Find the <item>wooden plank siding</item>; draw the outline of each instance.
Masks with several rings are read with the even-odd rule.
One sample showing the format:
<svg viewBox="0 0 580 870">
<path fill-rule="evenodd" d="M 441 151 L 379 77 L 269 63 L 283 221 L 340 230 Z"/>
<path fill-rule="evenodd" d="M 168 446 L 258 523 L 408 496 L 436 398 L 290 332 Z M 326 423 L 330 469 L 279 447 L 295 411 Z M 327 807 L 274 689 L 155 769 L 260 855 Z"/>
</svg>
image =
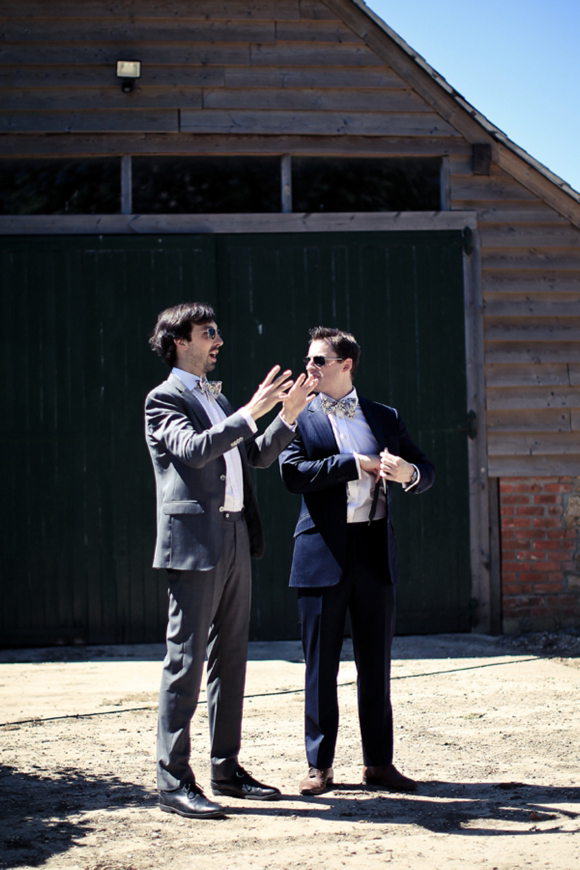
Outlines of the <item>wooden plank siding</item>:
<svg viewBox="0 0 580 870">
<path fill-rule="evenodd" d="M 414 60 L 355 4 L 344 0 L 82 0 L 5 0 L 0 17 L 0 157 L 132 155 L 149 154 L 446 157 L 446 208 L 477 215 L 482 287 L 489 472 L 493 476 L 580 473 L 580 205 L 535 168 L 493 138 L 430 74 L 421 58 Z M 131 94 L 122 93 L 115 75 L 116 59 L 141 59 L 142 75 Z M 490 142 L 493 158 L 489 176 L 473 175 L 471 149 L 473 142 Z M 47 216 L 43 232 L 56 231 L 53 219 Z M 156 231 L 153 220 L 143 219 L 143 231 Z"/>
</svg>

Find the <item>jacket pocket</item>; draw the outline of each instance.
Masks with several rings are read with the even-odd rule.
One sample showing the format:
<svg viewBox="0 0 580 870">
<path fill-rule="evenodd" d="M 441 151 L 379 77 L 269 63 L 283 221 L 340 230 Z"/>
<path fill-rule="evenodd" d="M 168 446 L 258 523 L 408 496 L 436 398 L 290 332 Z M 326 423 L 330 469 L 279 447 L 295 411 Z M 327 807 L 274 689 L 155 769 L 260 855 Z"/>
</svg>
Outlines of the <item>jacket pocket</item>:
<svg viewBox="0 0 580 870">
<path fill-rule="evenodd" d="M 195 501 L 171 501 L 163 504 L 163 513 L 171 515 L 190 514 L 203 514 L 204 510 L 200 503 Z"/>
</svg>

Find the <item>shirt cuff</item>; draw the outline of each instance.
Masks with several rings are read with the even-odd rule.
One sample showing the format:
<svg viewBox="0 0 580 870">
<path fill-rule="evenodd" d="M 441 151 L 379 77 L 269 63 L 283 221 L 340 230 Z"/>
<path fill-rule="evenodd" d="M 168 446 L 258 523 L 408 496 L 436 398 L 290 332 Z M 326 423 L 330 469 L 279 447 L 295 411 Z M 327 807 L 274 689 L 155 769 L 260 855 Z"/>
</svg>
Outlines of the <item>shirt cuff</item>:
<svg viewBox="0 0 580 870">
<path fill-rule="evenodd" d="M 361 480 L 363 475 L 360 464 L 360 460 L 356 454 L 353 454 L 353 457 L 355 460 L 357 471 L 358 479 Z"/>
<path fill-rule="evenodd" d="M 238 410 L 242 415 L 249 426 L 252 432 L 255 433 L 258 429 L 256 422 L 252 416 L 249 411 L 248 411 L 243 407 Z"/>
<path fill-rule="evenodd" d="M 415 488 L 419 482 L 421 478 L 420 472 L 417 466 L 413 464 L 413 468 L 414 468 L 417 474 L 416 479 L 411 482 L 407 484 L 403 484 L 403 492 L 407 492 Z"/>
<path fill-rule="evenodd" d="M 292 424 L 289 423 L 282 417 L 281 412 L 278 416 L 283 424 L 292 431 L 296 431 L 297 427 L 297 423 L 296 421 Z"/>
</svg>

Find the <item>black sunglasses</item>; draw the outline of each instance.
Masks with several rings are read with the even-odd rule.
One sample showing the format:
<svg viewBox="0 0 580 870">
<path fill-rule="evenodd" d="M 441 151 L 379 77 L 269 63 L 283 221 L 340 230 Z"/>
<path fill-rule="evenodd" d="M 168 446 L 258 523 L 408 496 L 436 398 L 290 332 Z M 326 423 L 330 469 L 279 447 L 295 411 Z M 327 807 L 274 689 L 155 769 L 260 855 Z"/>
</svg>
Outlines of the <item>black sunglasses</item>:
<svg viewBox="0 0 580 870">
<path fill-rule="evenodd" d="M 307 366 L 311 362 L 318 367 L 324 367 L 328 363 L 334 361 L 345 361 L 341 358 L 328 358 L 322 355 L 317 355 L 312 357 L 306 356 L 303 360 L 304 365 Z"/>
</svg>

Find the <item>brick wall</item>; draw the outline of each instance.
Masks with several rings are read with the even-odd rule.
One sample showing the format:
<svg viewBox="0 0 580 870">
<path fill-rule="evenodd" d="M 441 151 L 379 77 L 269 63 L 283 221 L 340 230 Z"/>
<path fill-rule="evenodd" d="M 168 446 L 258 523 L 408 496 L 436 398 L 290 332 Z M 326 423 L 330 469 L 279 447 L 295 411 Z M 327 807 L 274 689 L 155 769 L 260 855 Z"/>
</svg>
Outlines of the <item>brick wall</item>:
<svg viewBox="0 0 580 870">
<path fill-rule="evenodd" d="M 503 632 L 509 634 L 524 631 L 550 631 L 567 626 L 580 626 L 580 477 L 537 477 L 533 478 L 511 478 L 500 481 Z"/>
</svg>

